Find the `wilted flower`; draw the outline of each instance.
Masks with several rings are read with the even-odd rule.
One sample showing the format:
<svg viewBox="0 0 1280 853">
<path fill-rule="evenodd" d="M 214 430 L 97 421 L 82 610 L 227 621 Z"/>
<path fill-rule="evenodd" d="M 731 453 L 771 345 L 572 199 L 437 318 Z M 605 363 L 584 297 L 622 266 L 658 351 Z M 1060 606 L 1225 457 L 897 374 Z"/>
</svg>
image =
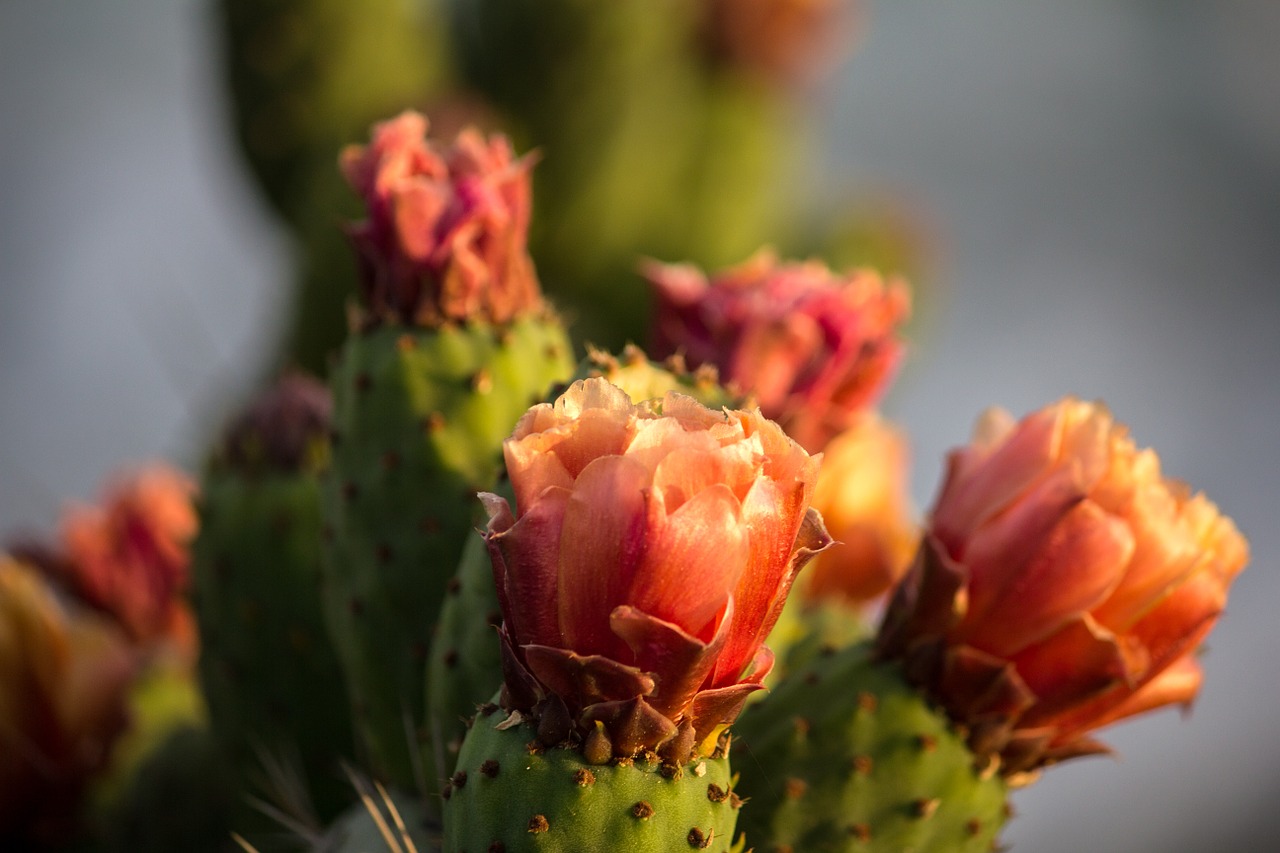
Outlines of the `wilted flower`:
<svg viewBox="0 0 1280 853">
<path fill-rule="evenodd" d="M 865 604 L 884 593 L 907 569 L 918 545 L 919 532 L 913 516 L 908 493 L 908 445 L 903 433 L 874 413 L 868 413 L 826 445 L 813 504 L 822 515 L 836 544 L 817 558 L 807 571 L 802 587 L 807 599 L 839 598 L 853 605 Z"/>
<path fill-rule="evenodd" d="M 135 660 L 124 639 L 103 617 L 60 601 L 46 579 L 34 570 L 0 554 L 0 841 L 56 843 L 71 829 L 82 789 L 107 761 L 113 743 L 127 722 L 125 703 L 127 687 L 133 677 Z"/>
<path fill-rule="evenodd" d="M 1126 716 L 1168 704 L 1191 702 L 1200 684 L 1194 652 L 1224 607 L 1229 583 L 1247 562 L 1247 544 L 1230 520 L 1203 496 L 1162 478 L 1155 452 L 1137 449 L 1128 434 L 1102 407 L 1068 398 L 1017 423 L 1002 412 L 987 415 L 969 447 L 953 452 L 921 555 L 893 598 L 878 640 L 883 654 L 903 658 L 908 673 L 968 729 L 971 744 L 979 753 L 1000 756 L 1002 772 L 1013 774 L 1066 758 L 1106 751 L 1088 732 Z"/>
<path fill-rule="evenodd" d="M 115 617 L 135 642 L 147 644 L 159 641 L 172 641 L 185 656 L 190 656 L 196 642 L 193 619 L 184 598 L 189 582 L 190 545 L 199 524 L 193 503 L 196 486 L 184 473 L 157 463 L 111 485 L 99 506 L 73 506 L 63 517 L 62 532 L 68 581 L 78 596 Z"/>
<path fill-rule="evenodd" d="M 542 714 L 552 742 L 568 735 L 572 726 L 587 736 L 588 757 L 626 756 L 648 748 L 680 762 L 732 719 L 769 670 L 773 660 L 763 642 L 778 615 L 797 570 L 829 541 L 818 514 L 808 508 L 819 463 L 757 412 L 713 411 L 678 393 L 637 406 L 621 390 L 598 378 L 575 383 L 554 405 L 536 405 L 522 418 L 504 449 L 518 508 L 514 518 L 504 499 L 485 495 L 490 520 L 487 536 L 502 608 L 507 700 L 514 709 Z M 554 724 L 557 714 L 565 720 L 561 731 Z"/>
<path fill-rule="evenodd" d="M 828 72 L 852 50 L 862 10 L 860 0 L 703 0 L 704 12 L 703 34 L 711 53 L 723 62 L 759 73 L 782 82 L 804 81 Z"/>
<path fill-rule="evenodd" d="M 348 147 L 341 156 L 342 173 L 366 206 L 367 218 L 348 229 L 362 268 L 362 291 L 373 322 L 391 321 L 432 326 L 446 321 L 475 319 L 502 323 L 542 305 L 536 273 L 526 247 L 531 208 L 530 158 L 515 159 L 507 139 L 497 135 L 486 139 L 473 129 L 461 132 L 451 147 L 443 149 L 426 141 L 427 119 L 418 113 L 408 112 L 375 127 L 370 145 Z"/>
<path fill-rule="evenodd" d="M 765 416 L 779 422 L 790 436 L 811 452 L 820 451 L 832 437 L 848 428 L 879 399 L 898 366 L 904 348 L 896 333 L 910 312 L 907 286 L 898 280 L 886 285 L 876 273 L 862 270 L 838 277 L 820 262 L 781 263 L 767 250 L 709 279 L 693 266 L 649 264 L 645 272 L 658 295 L 652 352 L 661 358 L 682 350 L 692 367 L 713 363 L 727 384 L 755 395 Z"/>
</svg>

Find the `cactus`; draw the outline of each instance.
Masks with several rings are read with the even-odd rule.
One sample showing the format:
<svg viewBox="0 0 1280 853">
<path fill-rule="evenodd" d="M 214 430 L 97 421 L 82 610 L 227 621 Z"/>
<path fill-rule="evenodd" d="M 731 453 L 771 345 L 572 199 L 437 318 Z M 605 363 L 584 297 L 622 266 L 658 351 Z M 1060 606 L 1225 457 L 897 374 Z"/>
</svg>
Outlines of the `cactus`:
<svg viewBox="0 0 1280 853">
<path fill-rule="evenodd" d="M 356 5 L 338 0 L 221 0 L 216 4 L 225 50 L 225 72 L 237 140 L 266 198 L 302 244 L 300 277 L 286 346 L 293 362 L 315 371 L 322 369 L 326 355 L 343 339 L 342 305 L 350 297 L 352 268 L 341 233 L 333 225 L 350 204 L 333 166 L 335 151 L 356 140 L 376 118 L 426 101 L 443 84 L 448 64 L 435 0 L 367 0 Z"/>
<path fill-rule="evenodd" d="M 544 851 L 624 850 L 639 853 L 668 853 L 680 850 L 730 851 L 739 805 L 728 767 L 729 737 L 725 736 L 711 757 L 696 757 L 683 766 L 665 765 L 654 756 L 593 764 L 579 749 L 541 746 L 536 728 L 514 716 L 504 722 L 491 705 L 476 720 L 466 740 L 446 793 L 444 852 L 499 850 L 509 853 Z"/>
<path fill-rule="evenodd" d="M 765 701 L 748 707 L 735 726 L 742 776 L 737 790 L 748 803 L 742 813 L 743 830 L 760 853 L 929 850 L 942 849 L 971 853 L 990 851 L 1006 816 L 1007 784 L 991 763 L 982 767 L 943 712 L 933 707 L 909 685 L 895 666 L 873 660 L 868 643 L 828 650 L 788 675 Z"/>
<path fill-rule="evenodd" d="M 413 113 L 376 127 L 371 145 L 346 151 L 342 163 L 349 182 L 364 199 L 369 216 L 349 230 L 360 261 L 363 305 L 331 378 L 335 404 L 332 469 L 325 489 L 328 547 L 326 599 L 330 631 L 339 650 L 359 729 L 373 773 L 405 788 L 426 787 L 420 755 L 427 650 L 446 588 L 479 508 L 474 494 L 495 484 L 500 467 L 501 444 L 525 409 L 572 370 L 571 349 L 561 324 L 542 299 L 525 242 L 531 203 L 527 160 L 516 160 L 505 140 L 464 132 L 450 149 L 426 142 L 426 119 Z"/>
<path fill-rule="evenodd" d="M 330 402 L 327 388 L 309 377 L 288 376 L 266 392 L 234 425 L 211 460 L 202 487 L 201 528 L 193 554 L 197 611 L 203 643 L 199 672 L 209 705 L 211 726 L 247 788 L 263 773 L 263 763 L 293 762 L 311 784 L 311 798 L 321 820 L 334 816 L 349 800 L 349 791 L 338 780 L 338 760 L 353 754 L 352 726 L 336 654 L 325 627 L 320 593 L 322 552 L 319 471 L 327 464 Z"/>
<path fill-rule="evenodd" d="M 451 774 L 469 718 L 501 682 L 502 675 L 498 641 L 494 629 L 502 621 L 490 563 L 481 535 L 468 536 L 457 571 L 449 584 L 429 662 L 427 678 L 427 730 L 432 739 L 433 780 L 442 781 Z M 579 365 L 572 380 L 601 377 L 624 390 L 635 401 L 659 398 L 669 391 L 683 392 L 709 406 L 733 406 L 740 402 L 719 385 L 713 367 L 689 373 L 680 359 L 672 358 L 660 365 L 649 360 L 641 350 L 630 345 L 619 358 L 594 348 Z M 514 501 L 514 497 L 505 492 L 503 496 Z"/>
<path fill-rule="evenodd" d="M 192 853 L 231 853 L 236 850 L 231 834 L 238 805 L 234 775 L 225 763 L 221 749 L 209 731 L 201 727 L 183 726 L 171 731 L 167 737 L 138 767 L 127 787 L 112 805 L 100 849 L 106 853 L 130 853 L 134 851 L 188 851 Z"/>
</svg>

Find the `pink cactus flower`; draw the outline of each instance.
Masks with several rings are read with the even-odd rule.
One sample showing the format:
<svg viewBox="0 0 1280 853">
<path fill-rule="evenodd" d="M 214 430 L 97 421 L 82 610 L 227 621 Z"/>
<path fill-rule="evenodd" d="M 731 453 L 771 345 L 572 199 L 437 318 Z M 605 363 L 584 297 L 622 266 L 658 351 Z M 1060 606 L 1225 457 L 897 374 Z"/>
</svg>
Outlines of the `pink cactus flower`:
<svg viewBox="0 0 1280 853">
<path fill-rule="evenodd" d="M 105 617 L 61 600 L 44 576 L 33 569 L 0 554 L 0 847 L 9 842 L 24 850 L 27 844 L 55 846 L 73 833 L 82 792 L 108 760 L 114 743 L 127 724 L 126 693 L 135 673 L 136 658 L 124 637 Z"/>
<path fill-rule="evenodd" d="M 602 378 L 577 382 L 554 403 L 530 408 L 504 447 L 516 502 L 515 516 L 501 497 L 484 496 L 490 516 L 487 537 L 502 608 L 507 702 L 514 709 L 537 714 L 552 705 L 567 711 L 566 726 L 549 739 L 593 733 L 608 740 L 604 750 L 588 742 L 598 759 L 654 750 L 679 763 L 735 718 L 748 694 L 759 688 L 773 661 L 763 642 L 777 618 L 797 571 L 830 541 L 818 514 L 808 507 L 820 463 L 757 412 L 712 411 L 675 392 L 640 406 Z"/>
<path fill-rule="evenodd" d="M 348 229 L 362 269 L 362 290 L 371 323 L 394 322 L 432 326 L 448 321 L 477 320 L 502 323 L 542 305 L 536 273 L 526 247 L 531 209 L 530 158 L 515 159 L 507 139 L 496 135 L 485 140 L 476 130 L 463 130 L 449 149 L 426 141 L 427 118 L 408 111 L 375 127 L 370 145 L 347 147 L 340 159 L 345 178 L 365 204 L 367 218 Z"/>
<path fill-rule="evenodd" d="M 1099 405 L 1067 399 L 1016 422 L 1002 412 L 989 414 L 980 424 L 971 446 L 953 452 L 921 555 L 893 598 L 878 639 L 883 654 L 904 659 L 907 669 L 967 730 L 976 751 L 999 758 L 1002 772 L 1013 775 L 1068 758 L 1107 751 L 1089 732 L 1132 714 L 1194 699 L 1200 680 L 1195 651 L 1224 608 L 1229 584 L 1248 560 L 1247 542 L 1207 498 L 1163 477 L 1154 451 L 1137 449 L 1126 431 Z"/>
<path fill-rule="evenodd" d="M 692 367 L 714 364 L 727 384 L 755 396 L 765 416 L 780 423 L 790 436 L 811 452 L 820 451 L 834 436 L 848 428 L 879 399 L 898 367 L 904 347 L 896 332 L 909 315 L 911 301 L 905 284 L 897 280 L 886 285 L 878 275 L 866 270 L 838 276 L 819 262 L 780 263 L 772 253 L 763 250 L 745 263 L 709 278 L 693 266 L 649 264 L 645 271 L 656 292 L 657 306 L 651 353 L 660 359 L 681 350 Z"/>
<path fill-rule="evenodd" d="M 162 464 L 154 464 L 112 484 L 99 506 L 74 506 L 67 511 L 61 524 L 70 584 L 84 600 L 115 617 L 135 643 L 171 642 L 183 658 L 194 658 L 196 639 L 194 621 L 185 597 L 189 582 L 190 546 L 199 525 L 194 505 L 196 486 L 184 473 Z"/>
<path fill-rule="evenodd" d="M 918 545 L 919 531 L 908 494 L 908 449 L 906 437 L 899 429 L 874 413 L 868 413 L 826 445 L 813 503 L 822 515 L 836 544 L 819 556 L 806 571 L 802 587 L 807 600 L 837 599 L 853 606 L 865 605 L 884 594 L 907 570 Z"/>
</svg>

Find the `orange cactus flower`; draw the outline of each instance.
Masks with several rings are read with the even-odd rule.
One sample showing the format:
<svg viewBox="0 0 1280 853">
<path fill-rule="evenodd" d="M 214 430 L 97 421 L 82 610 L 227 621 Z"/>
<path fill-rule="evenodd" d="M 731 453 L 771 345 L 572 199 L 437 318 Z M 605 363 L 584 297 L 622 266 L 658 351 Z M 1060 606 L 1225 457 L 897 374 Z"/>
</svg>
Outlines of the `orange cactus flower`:
<svg viewBox="0 0 1280 853">
<path fill-rule="evenodd" d="M 905 434 L 877 415 L 869 412 L 827 445 L 812 505 L 821 513 L 836 544 L 819 556 L 808 569 L 802 587 L 807 600 L 836 598 L 858 607 L 884 594 L 908 569 L 920 537 L 908 494 L 908 446 Z"/>
<path fill-rule="evenodd" d="M 427 119 L 418 113 L 408 112 L 375 127 L 369 146 L 350 146 L 340 155 L 343 175 L 365 204 L 367 218 L 348 229 L 362 269 L 361 285 L 372 323 L 390 321 L 430 326 L 451 320 L 478 319 L 501 323 L 542 306 L 541 292 L 526 244 L 531 212 L 530 158 L 515 159 L 508 141 L 498 134 L 486 139 L 476 130 L 463 130 L 450 148 L 443 149 L 426 141 Z"/>
<path fill-rule="evenodd" d="M 656 291 L 657 305 L 651 353 L 660 358 L 682 351 L 691 367 L 714 364 L 729 387 L 754 395 L 766 417 L 778 421 L 790 436 L 811 452 L 820 452 L 833 437 L 848 428 L 878 400 L 897 370 L 904 348 L 896 333 L 910 313 L 910 297 L 904 282 L 887 283 L 870 270 L 837 275 L 819 262 L 780 263 L 771 252 L 761 251 L 746 262 L 709 278 L 693 266 L 649 264 L 644 271 Z"/>
<path fill-rule="evenodd" d="M 494 495 L 484 495 L 490 518 L 487 537 L 502 609 L 506 700 L 510 708 L 539 714 L 553 704 L 567 725 L 549 738 L 597 732 L 608 738 L 607 758 L 655 749 L 677 763 L 736 716 L 748 694 L 759 688 L 773 661 L 763 642 L 777 618 L 797 571 L 830 541 L 818 514 L 808 506 L 820 464 L 756 411 L 712 411 L 677 393 L 640 405 L 602 378 L 577 382 L 553 404 L 536 405 L 520 421 L 504 449 L 518 510 Z"/>
<path fill-rule="evenodd" d="M 125 639 L 104 617 L 62 602 L 40 572 L 0 555 L 0 847 L 6 842 L 56 844 L 72 829 L 80 794 L 91 777 L 107 763 L 113 743 L 127 723 L 126 693 L 135 671 L 135 659 Z"/>
<path fill-rule="evenodd" d="M 1088 734 L 1103 725 L 1156 707 L 1192 701 L 1201 681 L 1194 653 L 1224 608 L 1229 584 L 1248 560 L 1247 544 L 1232 522 L 1203 496 L 1163 477 L 1154 451 L 1137 449 L 1126 431 L 1100 406 L 1067 398 L 1016 423 L 1004 412 L 990 413 L 980 424 L 971 446 L 953 452 L 920 555 L 889 606 L 878 641 L 882 654 L 904 659 L 906 669 L 969 731 L 971 745 L 980 753 L 999 757 L 1003 773 L 1013 775 L 1068 758 L 1107 751 Z"/>
<path fill-rule="evenodd" d="M 198 520 L 194 505 L 196 486 L 183 472 L 158 463 L 119 480 L 108 489 L 101 506 L 74 506 L 63 516 L 62 531 L 69 582 L 79 597 L 115 617 L 136 643 L 172 642 L 185 659 L 193 656 L 196 642 L 193 618 L 184 598 L 189 582 L 190 544 L 197 532 Z"/>
</svg>

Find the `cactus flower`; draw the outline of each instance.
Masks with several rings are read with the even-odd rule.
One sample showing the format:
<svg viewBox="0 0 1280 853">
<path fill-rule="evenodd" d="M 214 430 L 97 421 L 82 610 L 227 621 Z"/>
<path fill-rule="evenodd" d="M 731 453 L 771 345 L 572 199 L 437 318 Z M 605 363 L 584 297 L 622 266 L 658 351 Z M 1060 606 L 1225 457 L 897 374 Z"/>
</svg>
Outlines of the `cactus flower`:
<svg viewBox="0 0 1280 853">
<path fill-rule="evenodd" d="M 757 412 L 708 409 L 676 392 L 640 406 L 602 378 L 576 382 L 553 404 L 536 405 L 521 419 L 504 449 L 516 503 L 515 515 L 503 498 L 483 496 L 490 515 L 487 537 L 502 609 L 506 704 L 525 713 L 563 707 L 578 734 L 607 740 L 607 753 L 588 739 L 588 755 L 620 757 L 651 749 L 678 763 L 733 719 L 771 667 L 772 655 L 763 643 L 801 566 L 830 542 L 819 515 L 808 507 L 820 463 Z M 571 733 L 553 728 L 552 742 Z"/>
<path fill-rule="evenodd" d="M 115 617 L 135 643 L 171 642 L 184 659 L 193 659 L 196 641 L 193 618 L 184 597 L 189 583 L 190 544 L 199 524 L 193 503 L 196 486 L 183 472 L 157 463 L 111 485 L 100 506 L 72 506 L 61 521 L 69 583 L 81 598 Z"/>
<path fill-rule="evenodd" d="M 906 437 L 900 430 L 874 413 L 867 413 L 853 426 L 836 437 L 826 447 L 813 502 L 821 514 L 836 544 L 819 556 L 808 569 L 802 587 L 807 599 L 837 598 L 855 606 L 869 602 L 886 592 L 908 569 L 920 538 L 908 493 L 908 449 Z"/>
<path fill-rule="evenodd" d="M 370 145 L 349 147 L 341 154 L 341 168 L 348 183 L 365 203 L 366 219 L 348 228 L 361 268 L 361 290 L 369 311 L 368 321 L 434 326 L 449 321 L 484 319 L 501 324 L 542 304 L 536 273 L 526 248 L 531 209 L 530 157 L 515 159 L 508 141 L 498 134 L 486 139 L 476 130 L 464 130 L 449 149 L 426 141 L 427 118 L 411 111 L 375 126 Z"/>
<path fill-rule="evenodd" d="M 704 12 L 703 31 L 704 39 L 712 55 L 729 65 L 754 71 L 769 79 L 804 82 L 827 74 L 850 52 L 861 22 L 862 11 L 860 0 L 703 0 Z"/>
<path fill-rule="evenodd" d="M 28 843 L 55 844 L 71 832 L 81 791 L 109 757 L 113 743 L 127 723 L 126 692 L 135 670 L 135 660 L 123 636 L 103 617 L 63 602 L 40 572 L 0 554 L 0 846 Z"/>
<path fill-rule="evenodd" d="M 981 754 L 999 757 L 1002 772 L 1013 775 L 1068 758 L 1107 751 L 1089 732 L 1132 714 L 1194 699 L 1201 678 L 1193 654 L 1224 608 L 1228 585 L 1248 560 L 1247 544 L 1232 522 L 1204 497 L 1162 477 L 1156 453 L 1139 448 L 1103 407 L 1068 398 L 1016 422 L 1000 411 L 986 415 L 969 447 L 952 452 L 922 551 L 890 604 L 878 641 L 882 654 L 903 659 L 907 671 L 969 731 L 970 744 Z"/>
<path fill-rule="evenodd" d="M 728 386 L 753 394 L 765 416 L 780 423 L 790 436 L 811 452 L 821 451 L 834 436 L 848 428 L 879 399 L 895 372 L 904 350 L 896 331 L 909 315 L 911 301 L 905 284 L 895 280 L 886 285 L 877 274 L 865 270 L 837 276 L 820 262 L 781 263 L 767 250 L 709 279 L 693 266 L 650 264 L 644 270 L 658 297 L 652 351 L 656 358 L 682 351 L 692 367 L 714 364 Z"/>
</svg>

